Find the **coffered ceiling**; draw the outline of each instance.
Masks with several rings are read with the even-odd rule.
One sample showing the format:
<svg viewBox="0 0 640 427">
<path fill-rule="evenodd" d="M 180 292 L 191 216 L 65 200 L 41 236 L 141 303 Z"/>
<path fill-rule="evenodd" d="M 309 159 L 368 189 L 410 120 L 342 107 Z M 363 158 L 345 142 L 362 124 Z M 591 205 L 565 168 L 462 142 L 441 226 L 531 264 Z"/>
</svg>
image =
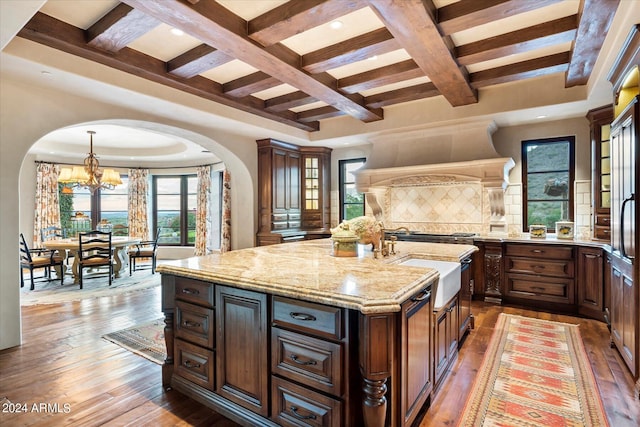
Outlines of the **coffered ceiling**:
<svg viewBox="0 0 640 427">
<path fill-rule="evenodd" d="M 566 88 L 587 84 L 620 0 L 277 0 L 127 0 L 47 1 L 17 36 L 226 105 L 306 131 L 318 131 L 324 119 L 347 115 L 366 123 L 384 120 L 385 107 L 431 97 L 443 97 L 454 108 L 483 102 L 480 89 L 563 72 Z"/>
</svg>

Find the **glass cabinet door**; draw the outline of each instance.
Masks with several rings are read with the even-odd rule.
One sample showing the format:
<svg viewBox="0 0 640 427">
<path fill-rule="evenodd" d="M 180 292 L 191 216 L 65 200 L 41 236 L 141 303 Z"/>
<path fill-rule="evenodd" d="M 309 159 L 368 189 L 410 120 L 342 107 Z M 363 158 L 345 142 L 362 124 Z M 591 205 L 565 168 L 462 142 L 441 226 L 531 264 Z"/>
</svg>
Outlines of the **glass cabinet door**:
<svg viewBox="0 0 640 427">
<path fill-rule="evenodd" d="M 610 124 L 601 126 L 601 149 L 600 153 L 601 155 L 600 186 L 600 208 L 610 208 L 611 204 L 610 186 L 611 182 L 610 147 Z"/>
<path fill-rule="evenodd" d="M 317 210 L 319 207 L 319 163 L 317 157 L 307 157 L 305 160 L 305 209 L 310 210 Z"/>
</svg>

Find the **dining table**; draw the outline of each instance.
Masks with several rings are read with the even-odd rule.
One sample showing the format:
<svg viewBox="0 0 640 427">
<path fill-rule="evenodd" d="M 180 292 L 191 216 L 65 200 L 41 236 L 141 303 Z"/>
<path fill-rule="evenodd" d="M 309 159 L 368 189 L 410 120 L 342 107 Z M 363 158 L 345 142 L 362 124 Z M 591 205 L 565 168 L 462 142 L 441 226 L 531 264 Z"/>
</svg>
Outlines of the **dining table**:
<svg viewBox="0 0 640 427">
<path fill-rule="evenodd" d="M 65 238 L 61 239 L 49 240 L 41 243 L 46 249 L 57 250 L 63 258 L 73 257 L 73 262 L 71 266 L 71 272 L 75 283 L 79 284 L 79 266 L 78 262 L 79 238 Z M 128 261 L 127 251 L 128 247 L 140 243 L 141 239 L 136 237 L 128 236 L 112 236 L 112 245 L 114 252 L 114 274 L 116 279 L 126 272 Z M 65 274 L 67 271 L 57 271 L 57 274 Z M 61 267 L 66 270 L 66 263 Z"/>
</svg>

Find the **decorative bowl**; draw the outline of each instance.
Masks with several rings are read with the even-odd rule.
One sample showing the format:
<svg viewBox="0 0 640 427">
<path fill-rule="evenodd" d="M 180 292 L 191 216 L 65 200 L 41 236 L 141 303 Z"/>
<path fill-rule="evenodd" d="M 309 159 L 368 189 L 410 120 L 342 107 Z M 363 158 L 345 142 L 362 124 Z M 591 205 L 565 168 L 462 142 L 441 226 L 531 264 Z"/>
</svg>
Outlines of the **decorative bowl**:
<svg viewBox="0 0 640 427">
<path fill-rule="evenodd" d="M 558 239 L 574 239 L 574 222 L 568 221 L 559 221 L 555 223 L 556 235 Z"/>
<path fill-rule="evenodd" d="M 547 230 L 547 229 L 546 225 L 543 225 L 533 224 L 529 226 L 529 231 L 531 239 L 532 238 L 539 238 L 543 239 L 546 238 Z"/>
</svg>

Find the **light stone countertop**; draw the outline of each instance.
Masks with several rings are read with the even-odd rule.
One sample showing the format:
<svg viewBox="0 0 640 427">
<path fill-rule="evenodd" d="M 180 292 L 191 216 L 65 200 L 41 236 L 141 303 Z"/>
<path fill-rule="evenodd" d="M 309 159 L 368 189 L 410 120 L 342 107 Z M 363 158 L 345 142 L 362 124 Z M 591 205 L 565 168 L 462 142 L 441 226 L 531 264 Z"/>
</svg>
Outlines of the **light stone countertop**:
<svg viewBox="0 0 640 427">
<path fill-rule="evenodd" d="M 356 310 L 365 314 L 400 311 L 400 304 L 430 284 L 434 293 L 439 275 L 436 269 L 395 265 L 394 263 L 410 257 L 459 262 L 478 250 L 472 245 L 402 242 L 395 243 L 396 255 L 375 259 L 369 245 L 360 247 L 359 257 L 331 257 L 332 242 L 329 238 L 236 250 L 221 254 L 216 254 L 160 263 L 157 268 L 157 272 L 224 284 L 244 289 L 257 291 Z"/>
</svg>

